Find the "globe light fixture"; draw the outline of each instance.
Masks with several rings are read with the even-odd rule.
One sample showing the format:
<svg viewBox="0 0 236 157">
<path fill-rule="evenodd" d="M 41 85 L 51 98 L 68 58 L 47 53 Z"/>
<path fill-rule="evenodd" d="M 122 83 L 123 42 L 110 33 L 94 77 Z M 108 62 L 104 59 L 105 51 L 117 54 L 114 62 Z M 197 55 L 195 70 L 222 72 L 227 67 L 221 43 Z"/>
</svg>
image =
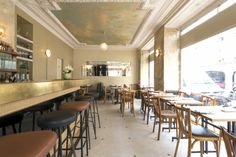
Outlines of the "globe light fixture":
<svg viewBox="0 0 236 157">
<path fill-rule="evenodd" d="M 100 44 L 100 48 L 104 51 L 106 51 L 108 49 L 108 45 L 104 42 Z"/>
</svg>

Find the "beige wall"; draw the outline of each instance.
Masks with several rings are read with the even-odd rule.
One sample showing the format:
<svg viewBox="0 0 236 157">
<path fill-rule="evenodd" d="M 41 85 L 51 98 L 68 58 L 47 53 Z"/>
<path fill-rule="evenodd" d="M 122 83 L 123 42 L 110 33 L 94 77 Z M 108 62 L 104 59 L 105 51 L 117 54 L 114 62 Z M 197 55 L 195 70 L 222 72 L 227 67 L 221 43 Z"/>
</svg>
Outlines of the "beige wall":
<svg viewBox="0 0 236 157">
<path fill-rule="evenodd" d="M 155 90 L 177 90 L 179 89 L 180 81 L 180 72 L 179 45 L 179 33 L 176 29 L 172 29 L 166 28 L 164 26 L 158 30 L 155 35 L 155 42 L 154 46 L 155 50 L 159 48 L 159 56 L 155 58 L 155 75 L 154 73 L 155 81 L 154 79 Z"/>
<path fill-rule="evenodd" d="M 0 0 L 0 7 L 1 5 L 0 14 L 0 26 L 4 28 L 5 28 L 6 33 L 6 36 L 0 39 L 8 43 L 12 46 L 14 47 L 15 28 L 15 8 L 14 3 L 10 0 Z"/>
<path fill-rule="evenodd" d="M 139 64 L 138 53 L 135 49 L 129 50 L 113 50 L 109 49 L 105 52 L 100 50 L 101 49 L 91 48 L 92 49 L 86 48 L 84 49 L 82 48 L 74 50 L 74 73 L 73 71 L 74 78 L 78 79 L 83 78 L 87 78 L 91 79 L 91 83 L 96 82 L 102 82 L 106 85 L 117 85 L 128 84 L 139 83 Z M 117 61 L 130 62 L 131 64 L 131 76 L 121 77 L 109 77 L 103 76 L 89 77 L 85 77 L 81 76 L 81 70 L 82 65 L 86 64 L 86 61 Z"/>
<path fill-rule="evenodd" d="M 164 50 L 164 27 L 162 27 L 155 33 L 154 50 L 159 49 L 160 53 L 158 57 L 155 58 L 154 65 L 154 82 L 155 90 L 164 90 L 164 54 L 163 56 Z"/>
<path fill-rule="evenodd" d="M 33 80 L 35 81 L 39 81 L 46 80 L 46 60 L 45 51 L 48 47 L 51 51 L 52 55 L 48 60 L 48 80 L 51 80 L 56 79 L 56 74 L 57 76 L 56 69 L 56 62 L 57 58 L 59 58 L 63 59 L 63 64 L 65 65 L 69 64 L 72 65 L 73 63 L 73 49 L 71 48 L 59 39 L 45 28 L 25 13 L 23 11 L 16 7 L 16 14 L 17 14 L 29 21 L 29 22 L 33 24 L 33 76 Z"/>
<path fill-rule="evenodd" d="M 179 31 L 175 29 L 165 28 L 164 35 L 164 77 L 164 90 L 178 90 L 180 86 L 180 54 L 179 35 Z"/>
<path fill-rule="evenodd" d="M 144 86 L 149 86 L 149 51 L 141 51 L 140 54 L 140 61 L 141 59 L 140 64 L 140 83 L 141 87 Z"/>
</svg>

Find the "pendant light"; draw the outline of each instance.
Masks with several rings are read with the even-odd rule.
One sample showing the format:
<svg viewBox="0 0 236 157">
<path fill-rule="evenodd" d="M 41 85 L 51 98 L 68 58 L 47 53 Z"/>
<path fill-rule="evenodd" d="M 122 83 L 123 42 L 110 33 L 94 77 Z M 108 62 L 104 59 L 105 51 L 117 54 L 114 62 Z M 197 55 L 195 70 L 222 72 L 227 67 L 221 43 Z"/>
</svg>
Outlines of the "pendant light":
<svg viewBox="0 0 236 157">
<path fill-rule="evenodd" d="M 100 46 L 101 50 L 106 51 L 107 51 L 108 47 L 107 43 L 105 41 L 106 41 L 105 38 L 105 31 L 103 31 L 104 40 L 104 42 L 100 44 Z"/>
</svg>

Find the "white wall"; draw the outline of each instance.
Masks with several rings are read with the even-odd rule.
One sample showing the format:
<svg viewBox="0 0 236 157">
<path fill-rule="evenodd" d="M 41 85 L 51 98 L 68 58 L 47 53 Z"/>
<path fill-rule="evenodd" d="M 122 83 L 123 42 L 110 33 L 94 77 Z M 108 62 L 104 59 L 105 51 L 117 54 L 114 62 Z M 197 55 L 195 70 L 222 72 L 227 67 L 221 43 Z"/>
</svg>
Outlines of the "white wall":
<svg viewBox="0 0 236 157">
<path fill-rule="evenodd" d="M 128 84 L 139 83 L 139 62 L 138 53 L 136 49 L 119 50 L 120 49 L 114 48 L 110 48 L 106 51 L 102 51 L 98 48 L 79 48 L 74 50 L 73 67 L 74 67 L 73 78 L 78 79 L 90 79 L 91 83 L 102 82 L 106 85 L 119 85 Z M 87 61 L 115 61 L 130 62 L 131 64 L 131 75 L 129 76 L 110 77 L 104 76 L 94 76 L 84 77 L 81 75 L 82 65 L 85 65 Z"/>
</svg>

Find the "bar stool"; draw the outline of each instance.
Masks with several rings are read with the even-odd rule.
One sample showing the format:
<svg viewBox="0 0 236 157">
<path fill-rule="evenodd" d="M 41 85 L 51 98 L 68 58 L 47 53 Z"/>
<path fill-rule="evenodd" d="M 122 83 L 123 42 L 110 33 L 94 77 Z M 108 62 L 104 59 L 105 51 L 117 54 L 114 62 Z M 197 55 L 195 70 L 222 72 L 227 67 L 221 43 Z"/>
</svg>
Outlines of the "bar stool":
<svg viewBox="0 0 236 157">
<path fill-rule="evenodd" d="M 5 117 L 1 117 L 0 120 L 0 128 L 2 128 L 2 135 L 6 135 L 6 129 L 8 126 L 12 126 L 13 132 L 16 133 L 17 133 L 17 130 L 15 126 L 17 124 L 19 125 L 18 130 L 18 132 L 21 132 L 21 125 L 23 118 L 23 114 L 21 113 L 15 113 L 17 114 L 13 114 Z"/>
<path fill-rule="evenodd" d="M 99 114 L 98 109 L 98 105 L 97 101 L 99 97 L 99 93 L 86 93 L 84 96 L 80 95 L 75 98 L 75 101 L 79 101 L 85 99 L 87 96 L 87 100 L 89 97 L 91 102 L 92 102 L 93 108 L 93 114 L 95 125 L 96 127 L 96 118 L 97 116 L 99 127 L 100 129 L 101 127 L 100 117 Z"/>
<path fill-rule="evenodd" d="M 90 96 L 84 96 L 80 95 L 76 97 L 75 96 L 75 101 L 79 102 L 80 101 L 85 101 L 90 102 L 89 109 L 89 116 L 90 114 L 89 118 L 89 122 L 93 123 L 92 124 L 94 133 L 95 139 L 97 139 L 96 132 L 96 121 L 95 114 L 94 110 L 95 112 L 94 98 Z M 91 103 L 93 107 L 93 112 L 91 108 L 91 107 Z"/>
<path fill-rule="evenodd" d="M 5 157 L 45 157 L 48 153 L 48 156 L 50 156 L 49 152 L 53 147 L 56 143 L 57 137 L 55 133 L 51 131 L 33 131 L 35 132 L 30 131 L 32 132 L 27 132 L 14 134 L 0 137 L 0 156 Z"/>
<path fill-rule="evenodd" d="M 75 145 L 75 150 L 81 150 L 81 157 L 83 157 L 83 148 L 86 144 L 86 152 L 88 156 L 88 140 L 90 146 L 89 128 L 88 121 L 88 115 L 90 103 L 87 101 L 79 101 L 75 102 L 69 102 L 62 105 L 61 104 L 60 110 L 71 111 L 73 111 L 77 113 L 77 115 L 76 117 L 80 116 L 79 120 L 76 118 L 74 129 L 73 138 L 77 138 L 76 143 L 77 145 L 80 141 L 80 145 L 81 143 L 80 147 L 76 147 Z M 76 127 L 77 128 L 81 129 L 80 130 L 79 136 L 75 136 Z M 83 140 L 83 139 L 85 139 L 84 143 Z M 84 135 L 85 132 L 85 137 Z"/>
<path fill-rule="evenodd" d="M 99 113 L 98 110 L 98 105 L 97 101 L 99 97 L 99 93 L 95 92 L 90 92 L 92 93 L 86 93 L 85 96 L 90 96 L 94 98 L 94 104 L 92 105 L 96 106 L 94 108 L 94 116 L 96 120 L 96 116 L 98 118 L 99 128 L 101 128 L 100 119 Z"/>
<path fill-rule="evenodd" d="M 50 112 L 52 112 L 54 105 L 55 104 L 51 101 L 47 101 L 49 102 L 44 102 L 35 106 L 31 107 L 27 109 L 26 108 L 26 112 L 32 113 L 32 131 L 35 131 L 35 129 L 36 115 L 39 111 L 40 115 L 44 115 L 43 114 L 45 111 Z"/>
<path fill-rule="evenodd" d="M 65 111 L 56 111 L 46 114 L 45 114 L 38 118 L 37 122 L 38 126 L 42 129 L 51 129 L 56 132 L 57 132 L 58 138 L 58 152 L 57 152 L 59 157 L 62 157 L 62 146 L 65 141 L 64 139 L 62 142 L 62 137 L 61 135 L 64 130 L 63 129 L 63 128 L 67 128 L 66 147 L 66 156 L 67 154 L 69 149 L 68 146 L 68 140 L 70 140 L 71 148 L 71 150 L 75 157 L 76 157 L 76 154 L 74 149 L 74 145 L 71 132 L 70 125 L 71 123 L 75 121 L 75 115 L 73 112 Z M 54 147 L 54 156 L 56 152 Z"/>
</svg>

